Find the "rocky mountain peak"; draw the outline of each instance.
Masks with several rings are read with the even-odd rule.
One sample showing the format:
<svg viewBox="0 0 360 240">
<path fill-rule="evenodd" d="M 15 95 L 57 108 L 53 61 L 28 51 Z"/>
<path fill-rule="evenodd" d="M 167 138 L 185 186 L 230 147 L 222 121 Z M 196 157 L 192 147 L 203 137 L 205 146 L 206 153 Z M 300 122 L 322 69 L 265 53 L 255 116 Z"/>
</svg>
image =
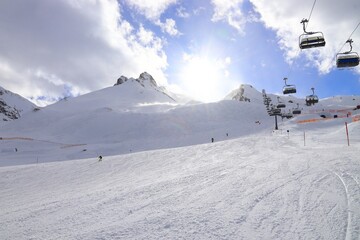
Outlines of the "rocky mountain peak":
<svg viewBox="0 0 360 240">
<path fill-rule="evenodd" d="M 140 74 L 140 76 L 136 79 L 132 78 L 128 78 L 124 76 L 121 76 L 114 85 L 114 86 L 122 84 L 127 81 L 129 80 L 133 80 L 139 82 L 143 87 L 145 83 L 146 84 L 150 84 L 151 86 L 158 87 L 157 83 L 156 82 L 152 76 L 149 73 L 145 72 L 144 72 Z"/>
<path fill-rule="evenodd" d="M 251 85 L 247 84 L 241 84 L 238 88 L 229 93 L 225 98 L 227 100 L 233 100 L 247 102 L 261 102 L 262 94 Z"/>
<path fill-rule="evenodd" d="M 137 80 L 141 83 L 143 83 L 147 81 L 151 83 L 150 84 L 156 87 L 158 87 L 157 83 L 156 82 L 152 76 L 146 72 L 143 72 L 143 74 L 142 72 Z"/>
<path fill-rule="evenodd" d="M 114 86 L 119 85 L 127 81 L 129 79 L 127 77 L 123 76 L 121 76 L 121 77 L 117 79 L 117 81 L 114 85 Z"/>
</svg>

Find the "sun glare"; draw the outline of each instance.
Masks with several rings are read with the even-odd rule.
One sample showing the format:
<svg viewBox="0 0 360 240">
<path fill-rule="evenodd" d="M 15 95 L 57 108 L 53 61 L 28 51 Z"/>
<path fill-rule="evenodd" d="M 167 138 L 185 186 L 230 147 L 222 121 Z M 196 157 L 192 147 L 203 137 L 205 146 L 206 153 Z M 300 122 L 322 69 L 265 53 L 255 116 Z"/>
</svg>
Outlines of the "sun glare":
<svg viewBox="0 0 360 240">
<path fill-rule="evenodd" d="M 223 93 L 218 90 L 222 88 L 221 83 L 229 74 L 225 67 L 231 62 L 229 58 L 222 60 L 205 57 L 198 56 L 184 55 L 184 60 L 185 64 L 180 72 L 181 83 L 181 87 L 185 92 L 188 95 L 192 97 L 197 100 L 205 102 L 211 102 L 219 100 L 223 98 Z"/>
</svg>

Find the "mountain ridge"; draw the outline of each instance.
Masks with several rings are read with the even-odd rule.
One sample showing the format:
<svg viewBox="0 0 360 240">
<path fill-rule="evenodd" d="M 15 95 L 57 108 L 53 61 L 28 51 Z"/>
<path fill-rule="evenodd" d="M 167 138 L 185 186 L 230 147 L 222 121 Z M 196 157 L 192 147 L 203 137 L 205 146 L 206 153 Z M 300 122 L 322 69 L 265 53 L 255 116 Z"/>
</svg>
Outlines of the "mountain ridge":
<svg viewBox="0 0 360 240">
<path fill-rule="evenodd" d="M 12 121 L 18 119 L 25 114 L 33 110 L 35 110 L 39 109 L 36 105 L 31 102 L 18 94 L 12 92 L 3 88 L 4 87 L 0 87 L 0 116 L 1 120 L 0 123 L 4 123 L 10 121 Z"/>
</svg>

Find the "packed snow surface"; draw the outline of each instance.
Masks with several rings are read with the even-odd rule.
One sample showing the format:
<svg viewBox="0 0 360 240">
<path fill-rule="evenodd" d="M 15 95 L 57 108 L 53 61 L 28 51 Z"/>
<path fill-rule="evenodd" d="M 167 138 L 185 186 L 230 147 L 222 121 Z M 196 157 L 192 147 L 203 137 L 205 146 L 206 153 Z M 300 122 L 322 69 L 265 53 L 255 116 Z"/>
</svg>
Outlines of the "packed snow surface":
<svg viewBox="0 0 360 240">
<path fill-rule="evenodd" d="M 0 168 L 1 221 L 0 228 L 2 239 L 360 239 L 360 175 L 359 138 L 348 147 L 344 142 L 339 142 L 336 138 L 342 138 L 340 132 L 334 136 L 317 138 L 314 131 L 304 147 L 301 137 L 284 134 L 277 132 L 214 143 L 171 149 L 142 152 L 118 156 L 106 157 L 100 162 L 95 159 L 91 159 L 5 167 Z"/>
<path fill-rule="evenodd" d="M 208 104 L 177 105 L 171 97 L 159 91 L 142 86 L 129 80 L 125 84 L 64 101 L 25 115 L 20 119 L 7 124 L 0 131 L 0 239 L 8 240 L 25 239 L 246 239 L 360 239 L 360 131 L 359 110 L 355 107 L 359 102 L 357 97 L 327 99 L 316 106 L 308 107 L 301 105 L 302 113 L 290 120 L 278 118 L 279 130 L 274 131 L 274 117 L 268 117 L 260 95 L 252 89 L 250 96 L 245 94 L 252 102 L 229 100 Z M 291 112 L 290 101 L 294 108 L 301 101 L 293 97 L 282 97 L 288 108 Z M 349 143 L 346 136 L 345 121 L 348 127 Z M 98 161 L 97 155 L 103 155 L 102 161 Z"/>
</svg>

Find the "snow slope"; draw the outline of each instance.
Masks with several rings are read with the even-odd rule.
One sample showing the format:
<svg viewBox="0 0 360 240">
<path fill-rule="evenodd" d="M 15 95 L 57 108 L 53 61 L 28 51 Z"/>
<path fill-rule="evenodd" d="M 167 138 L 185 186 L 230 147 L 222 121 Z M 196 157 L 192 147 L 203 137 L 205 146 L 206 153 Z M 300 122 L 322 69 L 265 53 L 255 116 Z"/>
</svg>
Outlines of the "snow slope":
<svg viewBox="0 0 360 240">
<path fill-rule="evenodd" d="M 147 75 L 141 81 L 131 79 L 115 86 L 75 98 L 66 100 L 27 114 L 0 129 L 0 233 L 1 239 L 212 239 L 360 239 L 360 233 L 360 121 L 359 96 L 340 96 L 323 100 L 315 106 L 304 106 L 304 100 L 291 96 L 280 96 L 290 111 L 299 104 L 303 113 L 289 120 L 278 118 L 279 130 L 274 132 L 274 118 L 268 116 L 262 100 L 262 94 L 248 85 L 243 85 L 239 95 L 235 90 L 232 94 L 240 98 L 207 104 L 179 104 L 176 99 L 154 85 Z M 345 122 L 347 122 L 350 139 L 350 147 L 346 139 Z M 276 95 L 268 94 L 274 104 L 278 101 Z M 103 161 L 97 162 L 98 155 L 103 155 Z"/>
<path fill-rule="evenodd" d="M 4 240 L 12 239 L 360 239 L 360 158 L 359 153 L 360 139 L 354 140 L 348 148 L 345 141 L 339 142 L 335 139 L 343 138 L 344 126 L 331 127 L 331 133 L 323 134 L 324 129 L 316 129 L 308 130 L 309 138 L 304 147 L 301 132 L 271 132 L 218 142 L 179 148 L 142 152 L 104 158 L 102 162 L 93 159 L 4 167 L 0 168 L 0 201 L 1 207 L 0 234 Z M 350 123 L 350 136 L 357 135 L 360 129 L 358 123 Z M 311 138 L 320 134 L 322 138 Z"/>
<path fill-rule="evenodd" d="M 268 117 L 263 104 L 225 100 L 217 103 L 201 104 L 180 104 L 156 87 L 149 81 L 140 82 L 133 79 L 129 79 L 121 84 L 75 98 L 62 101 L 44 108 L 39 111 L 29 114 L 21 120 L 8 125 L 6 129 L 0 129 L 0 135 L 3 139 L 0 154 L 0 165 L 9 165 L 86 158 L 102 155 L 114 155 L 147 150 L 177 147 L 208 143 L 213 138 L 217 141 L 233 138 L 250 134 L 255 134 L 269 128 L 273 123 L 273 119 Z M 261 119 L 262 124 L 255 124 Z"/>
<path fill-rule="evenodd" d="M 74 98 L 64 100 L 36 111 L 31 111 L 21 119 L 7 124 L 6 128 L 0 128 L 1 145 L 0 152 L 0 166 L 55 161 L 90 158 L 102 155 L 107 156 L 158 149 L 170 148 L 209 143 L 213 137 L 215 141 L 222 141 L 252 134 L 260 134 L 264 131 L 270 132 L 274 125 L 274 118 L 268 116 L 263 102 L 262 94 L 251 86 L 246 84 L 242 85 L 227 96 L 224 101 L 213 103 L 184 104 L 177 101 L 177 97 L 158 86 L 153 78 L 148 73 L 142 73 L 138 79 L 120 77 L 115 86 Z M 280 96 L 279 101 L 277 95 L 268 94 L 275 106 L 280 101 L 286 103 L 285 113 L 290 112 L 298 106 L 303 112 L 290 121 L 293 127 L 286 127 L 300 130 L 308 127 L 307 121 L 312 121 L 310 127 L 316 125 L 321 128 L 327 128 L 329 124 L 343 124 L 343 120 L 351 121 L 352 117 L 360 114 L 359 109 L 354 109 L 360 102 L 360 96 L 340 96 L 323 100 L 314 106 L 306 106 L 304 99 L 299 99 L 294 96 Z M 325 119 L 330 121 L 325 124 L 313 123 Z M 279 124 L 285 124 L 288 120 L 279 120 Z M 305 124 L 299 124 L 300 120 Z"/>
</svg>

